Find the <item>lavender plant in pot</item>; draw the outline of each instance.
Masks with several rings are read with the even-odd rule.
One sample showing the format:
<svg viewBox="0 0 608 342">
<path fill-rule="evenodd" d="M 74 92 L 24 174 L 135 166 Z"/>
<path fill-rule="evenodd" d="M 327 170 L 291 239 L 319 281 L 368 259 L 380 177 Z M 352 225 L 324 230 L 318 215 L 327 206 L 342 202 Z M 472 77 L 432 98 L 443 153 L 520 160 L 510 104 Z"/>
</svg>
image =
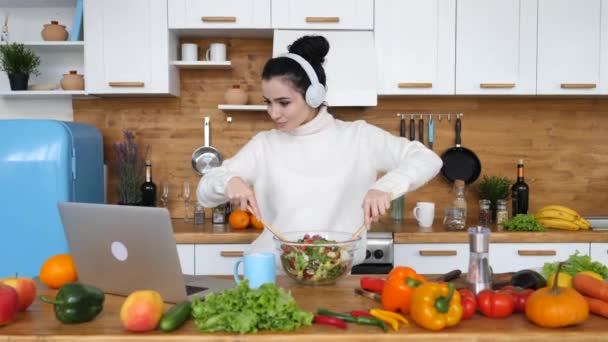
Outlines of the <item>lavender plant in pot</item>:
<svg viewBox="0 0 608 342">
<path fill-rule="evenodd" d="M 128 130 L 123 131 L 124 140 L 113 145 L 117 158 L 115 162 L 115 171 L 118 178 L 118 182 L 116 190 L 118 197 L 118 204 L 127 205 L 140 205 L 142 198 L 140 187 L 144 181 L 145 171 L 145 162 L 149 149 L 149 145 L 146 146 L 143 156 L 139 145 L 135 142 L 135 136 L 133 132 Z"/>
<path fill-rule="evenodd" d="M 9 79 L 11 90 L 27 90 L 30 74 L 38 75 L 40 74 L 38 68 L 40 64 L 40 59 L 32 50 L 25 48 L 24 44 L 13 43 L 0 46 L 0 69 L 6 72 Z"/>
</svg>

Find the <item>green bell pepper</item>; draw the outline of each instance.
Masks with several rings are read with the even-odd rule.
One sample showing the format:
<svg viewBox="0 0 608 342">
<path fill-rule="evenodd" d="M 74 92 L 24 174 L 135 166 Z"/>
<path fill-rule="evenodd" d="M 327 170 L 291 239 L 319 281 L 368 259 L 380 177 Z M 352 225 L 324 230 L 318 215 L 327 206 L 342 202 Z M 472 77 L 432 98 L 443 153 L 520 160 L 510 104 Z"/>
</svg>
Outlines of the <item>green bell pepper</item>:
<svg viewBox="0 0 608 342">
<path fill-rule="evenodd" d="M 93 286 L 83 284 L 76 282 L 64 284 L 59 290 L 54 300 L 50 299 L 43 295 L 39 296 L 42 301 L 47 303 L 54 304 L 54 310 L 56 318 L 63 323 L 80 323 L 92 320 L 102 311 L 105 295 L 103 291 Z"/>
</svg>

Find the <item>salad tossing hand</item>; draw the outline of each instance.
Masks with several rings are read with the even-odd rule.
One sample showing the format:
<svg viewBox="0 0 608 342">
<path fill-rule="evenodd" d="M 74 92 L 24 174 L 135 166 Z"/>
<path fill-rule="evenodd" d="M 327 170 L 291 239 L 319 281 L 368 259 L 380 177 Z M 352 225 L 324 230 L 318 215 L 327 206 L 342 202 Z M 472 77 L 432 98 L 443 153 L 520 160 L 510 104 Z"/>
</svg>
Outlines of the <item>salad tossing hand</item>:
<svg viewBox="0 0 608 342">
<path fill-rule="evenodd" d="M 225 190 L 225 194 L 229 199 L 231 203 L 243 211 L 247 211 L 248 204 L 253 210 L 253 214 L 258 218 L 262 218 L 258 207 L 254 192 L 253 191 L 246 181 L 245 181 L 240 177 L 237 176 L 232 178 L 227 182 Z"/>
<path fill-rule="evenodd" d="M 391 201 L 391 195 L 390 193 L 374 189 L 370 189 L 367 193 L 363 201 L 362 207 L 364 212 L 364 221 L 365 225 L 369 230 L 372 222 L 378 222 L 380 217 L 386 213 L 390 209 Z"/>
</svg>

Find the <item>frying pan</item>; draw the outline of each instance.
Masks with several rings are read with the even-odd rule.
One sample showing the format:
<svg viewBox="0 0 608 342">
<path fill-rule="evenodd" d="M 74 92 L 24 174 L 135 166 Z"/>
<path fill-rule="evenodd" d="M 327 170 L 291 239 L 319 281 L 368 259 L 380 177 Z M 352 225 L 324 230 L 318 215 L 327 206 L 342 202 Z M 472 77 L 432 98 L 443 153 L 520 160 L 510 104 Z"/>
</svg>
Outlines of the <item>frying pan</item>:
<svg viewBox="0 0 608 342">
<path fill-rule="evenodd" d="M 221 164 L 222 160 L 221 156 L 218 150 L 210 146 L 210 118 L 205 116 L 203 125 L 204 131 L 204 146 L 198 147 L 192 154 L 192 166 L 195 172 L 196 172 L 200 175 L 203 175 L 213 168 L 217 167 Z"/>
<path fill-rule="evenodd" d="M 460 116 L 457 116 L 455 125 L 456 137 L 456 142 L 455 146 L 447 150 L 442 154 L 443 165 L 441 172 L 445 179 L 452 183 L 458 179 L 464 180 L 466 184 L 473 183 L 479 176 L 481 172 L 481 164 L 479 159 L 475 153 L 467 148 L 461 147 L 461 123 Z"/>
</svg>

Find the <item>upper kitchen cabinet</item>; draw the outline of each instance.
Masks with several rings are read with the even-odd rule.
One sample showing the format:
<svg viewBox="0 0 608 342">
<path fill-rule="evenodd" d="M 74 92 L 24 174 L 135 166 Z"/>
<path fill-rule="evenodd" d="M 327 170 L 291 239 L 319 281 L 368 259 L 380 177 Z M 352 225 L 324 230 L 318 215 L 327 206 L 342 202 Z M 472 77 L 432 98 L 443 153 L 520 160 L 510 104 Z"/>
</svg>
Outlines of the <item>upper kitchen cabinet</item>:
<svg viewBox="0 0 608 342">
<path fill-rule="evenodd" d="M 330 49 L 323 66 L 326 72 L 328 91 L 325 101 L 331 106 L 377 106 L 377 94 L 375 85 L 376 75 L 376 65 L 372 31 L 321 31 L 275 30 L 273 44 L 273 57 L 287 52 L 287 47 L 301 36 L 314 34 L 323 36 L 329 41 Z"/>
<path fill-rule="evenodd" d="M 536 94 L 536 46 L 537 0 L 457 0 L 456 31 L 456 94 Z"/>
<path fill-rule="evenodd" d="M 608 0 L 538 0 L 538 39 L 537 94 L 608 94 L 608 33 Z"/>
<path fill-rule="evenodd" d="M 310 0 L 306 1 L 298 0 L 281 0 L 272 2 L 272 27 L 278 29 L 312 29 L 335 30 L 373 30 L 373 20 L 374 0 Z"/>
<path fill-rule="evenodd" d="M 270 29 L 271 0 L 224 0 L 220 1 L 214 0 L 168 0 L 168 20 L 170 29 L 195 29 L 199 28 L 208 29 Z"/>
<path fill-rule="evenodd" d="M 379 95 L 420 94 L 454 94 L 455 56 L 455 36 L 456 0 L 375 0 L 375 37 L 378 75 L 377 85 Z"/>
<path fill-rule="evenodd" d="M 86 20 L 84 32 L 87 39 L 85 46 L 85 63 L 87 71 L 86 83 L 88 92 L 94 94 L 170 94 L 177 95 L 179 87 L 177 72 L 169 66 L 169 60 L 176 60 L 175 56 L 170 56 L 169 45 L 171 39 L 167 25 L 167 0 L 107 0 L 103 1 L 84 0 L 84 13 Z"/>
</svg>

